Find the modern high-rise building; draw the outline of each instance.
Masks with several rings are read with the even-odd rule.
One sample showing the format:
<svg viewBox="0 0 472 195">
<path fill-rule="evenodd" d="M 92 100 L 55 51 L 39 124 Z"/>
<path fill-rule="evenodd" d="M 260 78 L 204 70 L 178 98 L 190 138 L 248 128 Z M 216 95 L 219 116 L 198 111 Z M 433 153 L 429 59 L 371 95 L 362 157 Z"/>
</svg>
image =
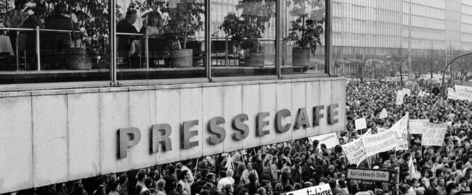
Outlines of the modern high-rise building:
<svg viewBox="0 0 472 195">
<path fill-rule="evenodd" d="M 389 49 L 396 48 L 411 48 L 413 56 L 422 52 L 421 51 L 434 49 L 446 52 L 446 50 L 472 50 L 472 1 L 468 0 L 351 0 L 333 0 L 333 35 L 334 55 L 340 57 L 344 55 L 360 55 L 358 54 L 378 56 L 388 55 Z"/>
</svg>

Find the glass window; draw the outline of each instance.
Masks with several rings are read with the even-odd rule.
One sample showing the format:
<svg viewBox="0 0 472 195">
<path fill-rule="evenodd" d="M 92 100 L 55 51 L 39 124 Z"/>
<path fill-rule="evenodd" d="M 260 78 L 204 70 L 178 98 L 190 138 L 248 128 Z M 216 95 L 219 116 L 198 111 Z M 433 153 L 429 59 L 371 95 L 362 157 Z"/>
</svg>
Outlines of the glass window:
<svg viewBox="0 0 472 195">
<path fill-rule="evenodd" d="M 284 48 L 282 55 L 282 61 L 285 62 L 281 64 L 282 74 L 303 74 L 324 73 L 325 68 L 324 47 L 322 44 L 324 42 L 325 18 L 325 8 L 324 1 L 316 0 L 306 0 L 302 1 L 296 0 L 288 0 L 290 5 L 283 14 L 284 19 L 288 25 L 281 28 L 287 33 L 283 34 L 284 42 L 282 48 Z"/>
<path fill-rule="evenodd" d="M 53 82 L 96 81 L 110 81 L 109 64 L 109 44 L 108 37 L 109 33 L 108 0 L 86 1 L 68 1 L 64 0 L 48 1 L 33 0 L 27 1 L 4 0 L 0 12 L 2 20 L 0 26 L 0 78 L 0 84 L 11 84 Z"/>
<path fill-rule="evenodd" d="M 268 75 L 276 75 L 275 60 L 275 31 L 276 19 L 275 21 L 276 4 L 276 0 L 263 0 L 259 1 L 247 0 L 240 0 L 230 4 L 226 4 L 226 6 L 236 10 L 236 12 L 226 12 L 220 9 L 215 9 L 212 11 L 221 12 L 222 18 L 221 22 L 216 23 L 217 28 L 221 36 L 212 36 L 211 43 L 211 71 L 213 77 L 251 76 Z M 215 3 L 215 0 L 210 1 Z"/>
<path fill-rule="evenodd" d="M 117 80 L 177 79 L 175 78 L 205 78 L 206 76 L 204 60 L 205 56 L 204 38 L 205 26 L 205 5 L 203 0 L 182 0 L 178 1 L 148 0 L 142 3 L 138 1 L 133 2 L 127 5 L 123 5 L 124 10 L 128 10 L 121 17 L 117 19 Z"/>
</svg>

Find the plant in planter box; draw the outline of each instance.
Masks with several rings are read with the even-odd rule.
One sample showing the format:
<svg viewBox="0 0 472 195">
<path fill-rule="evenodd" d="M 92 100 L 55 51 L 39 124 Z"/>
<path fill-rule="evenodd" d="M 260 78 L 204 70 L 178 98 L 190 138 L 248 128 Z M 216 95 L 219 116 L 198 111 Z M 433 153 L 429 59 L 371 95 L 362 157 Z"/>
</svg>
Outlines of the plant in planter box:
<svg viewBox="0 0 472 195">
<path fill-rule="evenodd" d="M 171 42 L 170 53 L 171 62 L 171 66 L 178 67 L 191 67 L 193 63 L 193 49 L 187 47 L 190 40 L 188 36 L 195 36 L 197 31 L 203 30 L 203 24 L 202 17 L 205 12 L 203 3 L 200 3 L 201 0 L 181 0 L 180 3 L 177 3 L 176 7 L 171 7 L 167 3 L 167 8 L 163 8 L 164 12 L 168 13 L 168 18 L 167 24 L 164 29 L 164 33 L 166 38 Z"/>
<path fill-rule="evenodd" d="M 297 47 L 293 47 L 292 52 L 292 64 L 295 66 L 308 66 L 311 64 L 310 59 L 310 53 L 312 53 L 314 57 L 317 45 L 321 45 L 320 37 L 324 32 L 323 26 L 324 20 L 324 14 L 325 10 L 321 0 L 291 0 L 287 1 L 289 7 L 293 1 L 293 5 L 294 4 L 290 14 L 294 19 L 290 23 L 289 35 L 284 39 L 287 41 L 293 41 Z"/>
<path fill-rule="evenodd" d="M 225 32 L 227 36 L 231 36 L 231 40 L 235 46 L 240 47 L 246 51 L 245 61 L 245 65 L 256 66 L 264 66 L 264 61 L 265 57 L 264 52 L 264 48 L 259 40 L 262 37 L 266 30 L 266 26 L 271 18 L 275 17 L 275 0 L 240 0 L 236 8 L 239 12 L 240 10 L 242 15 L 238 16 L 234 13 L 229 13 L 224 19 L 223 24 L 218 28 Z"/>
</svg>

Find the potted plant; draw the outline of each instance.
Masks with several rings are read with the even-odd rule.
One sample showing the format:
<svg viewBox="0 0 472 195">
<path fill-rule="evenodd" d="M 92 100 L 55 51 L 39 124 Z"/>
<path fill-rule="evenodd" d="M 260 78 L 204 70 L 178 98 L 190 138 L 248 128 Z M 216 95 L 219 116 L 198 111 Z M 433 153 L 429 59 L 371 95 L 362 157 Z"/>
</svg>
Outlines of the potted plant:
<svg viewBox="0 0 472 195">
<path fill-rule="evenodd" d="M 235 8 L 242 13 L 239 17 L 234 13 L 229 13 L 224 19 L 223 24 L 218 28 L 225 32 L 227 36 L 231 36 L 231 40 L 235 46 L 240 47 L 245 50 L 245 66 L 264 66 L 265 56 L 264 48 L 258 39 L 262 38 L 266 30 L 266 26 L 270 19 L 275 16 L 275 0 L 241 0 Z"/>
<path fill-rule="evenodd" d="M 290 14 L 294 19 L 290 23 L 289 35 L 284 39 L 287 41 L 293 41 L 297 47 L 292 47 L 292 62 L 293 66 L 311 66 L 311 57 L 310 52 L 314 57 L 317 45 L 321 45 L 320 37 L 324 32 L 323 26 L 324 20 L 324 12 L 325 10 L 321 0 L 292 0 L 292 1 L 286 1 L 289 7 L 291 3 L 293 1 L 294 4 Z M 311 11 L 307 10 L 311 8 Z"/>
<path fill-rule="evenodd" d="M 193 36 L 197 34 L 195 32 L 203 30 L 203 24 L 202 17 L 205 11 L 203 3 L 199 3 L 198 0 L 181 0 L 180 3 L 177 3 L 176 7 L 170 7 L 168 2 L 167 4 L 167 8 L 162 9 L 168 13 L 168 22 L 165 27 L 165 31 L 166 37 L 170 43 L 170 63 L 172 67 L 191 67 L 193 64 L 193 49 L 187 48 L 187 44 L 189 41 L 189 36 Z"/>
</svg>

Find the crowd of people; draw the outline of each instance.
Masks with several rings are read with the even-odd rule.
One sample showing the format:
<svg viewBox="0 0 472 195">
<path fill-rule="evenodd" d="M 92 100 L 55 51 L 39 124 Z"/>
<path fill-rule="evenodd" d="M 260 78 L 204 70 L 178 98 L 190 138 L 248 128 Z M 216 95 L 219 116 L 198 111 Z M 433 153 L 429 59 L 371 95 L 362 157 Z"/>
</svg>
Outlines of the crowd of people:
<svg viewBox="0 0 472 195">
<path fill-rule="evenodd" d="M 317 140 L 310 142 L 307 138 L 216 155 L 143 169 L 113 174 L 77 181 L 43 187 L 33 190 L 18 192 L 18 194 L 57 195 L 221 195 L 281 195 L 293 191 L 317 185 L 329 184 L 333 195 L 386 195 L 398 193 L 404 195 L 453 195 L 461 191 L 470 191 L 472 184 L 472 152 L 470 148 L 471 126 L 469 122 L 472 116 L 471 103 L 466 101 L 447 100 L 441 101 L 441 97 L 431 92 L 434 86 L 421 83 L 407 86 L 413 90 L 410 96 L 405 97 L 402 105 L 395 105 L 396 91 L 403 88 L 399 83 L 387 82 L 354 82 L 347 83 L 346 115 L 347 119 L 346 130 L 338 133 L 340 144 L 345 144 L 362 135 L 365 131 L 355 131 L 354 120 L 360 118 L 367 118 L 367 127 L 374 133 L 380 128 L 389 128 L 408 112 L 411 119 L 428 119 L 433 123 L 451 123 L 446 135 L 443 147 L 421 146 L 421 135 L 410 135 L 409 151 L 389 151 L 370 157 L 358 166 L 350 164 L 340 146 L 328 149 L 325 144 L 320 144 Z M 346 170 L 350 167 L 359 167 L 369 169 L 396 169 L 399 179 L 388 183 L 359 181 L 346 178 Z M 388 117 L 380 120 L 379 115 L 384 108 L 388 111 Z M 411 156 L 414 163 L 414 172 L 408 164 Z"/>
</svg>

